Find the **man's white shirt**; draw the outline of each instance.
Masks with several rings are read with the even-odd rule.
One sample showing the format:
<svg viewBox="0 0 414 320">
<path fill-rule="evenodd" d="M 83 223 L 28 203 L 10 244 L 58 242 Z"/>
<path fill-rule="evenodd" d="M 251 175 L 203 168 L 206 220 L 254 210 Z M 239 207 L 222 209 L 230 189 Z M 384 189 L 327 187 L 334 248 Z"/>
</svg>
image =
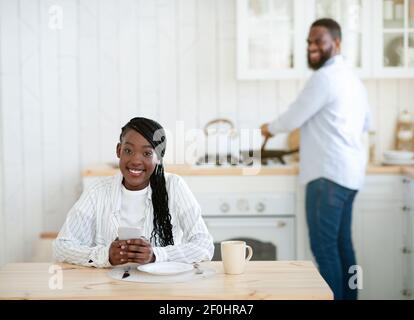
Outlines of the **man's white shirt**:
<svg viewBox="0 0 414 320">
<path fill-rule="evenodd" d="M 365 174 L 366 158 L 366 152 L 362 140 L 363 132 L 368 131 L 371 125 L 371 119 L 367 94 L 361 81 L 345 63 L 341 55 L 337 55 L 326 62 L 323 67 L 314 72 L 297 98 L 289 107 L 287 111 L 269 125 L 269 130 L 272 134 L 289 131 L 300 128 L 301 132 L 300 151 L 300 181 L 304 184 L 318 178 L 326 178 L 332 181 L 350 189 L 358 189 L 362 186 Z"/>
<path fill-rule="evenodd" d="M 67 262 L 80 265 L 99 267 L 110 267 L 109 258 L 109 246 L 117 237 L 118 227 L 121 223 L 122 191 L 122 175 L 118 174 L 112 177 L 99 178 L 91 187 L 84 191 L 80 198 L 71 209 L 57 238 L 53 244 L 55 260 L 62 262 Z M 213 240 L 201 216 L 201 209 L 196 199 L 182 178 L 173 174 L 165 173 L 167 193 L 168 193 L 174 245 L 164 247 L 152 246 L 157 262 L 168 261 L 176 261 L 189 263 L 206 260 L 211 260 L 214 252 Z M 150 239 L 153 228 L 153 209 L 151 197 L 152 193 L 150 185 L 146 194 L 144 218 L 141 227 L 144 237 Z"/>
</svg>

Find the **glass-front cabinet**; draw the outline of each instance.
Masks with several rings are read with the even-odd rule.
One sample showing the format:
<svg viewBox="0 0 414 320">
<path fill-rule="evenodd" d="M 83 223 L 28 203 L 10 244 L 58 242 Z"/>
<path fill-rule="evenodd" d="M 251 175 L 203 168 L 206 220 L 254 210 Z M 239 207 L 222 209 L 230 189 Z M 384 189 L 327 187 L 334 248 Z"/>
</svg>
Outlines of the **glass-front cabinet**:
<svg viewBox="0 0 414 320">
<path fill-rule="evenodd" d="M 375 20 L 375 30 L 381 30 L 376 39 L 376 46 L 377 52 L 374 71 L 374 75 L 380 77 L 397 77 L 401 78 L 408 77 L 414 77 L 414 0 L 374 0 L 376 9 L 375 16 L 380 17 L 380 19 Z"/>
<path fill-rule="evenodd" d="M 342 40 L 342 52 L 347 63 L 354 68 L 362 78 L 383 78 L 390 77 L 399 78 L 414 77 L 414 0 L 237 0 L 237 63 L 238 79 L 267 79 L 302 78 L 310 73 L 306 60 L 306 41 L 311 23 L 317 19 L 325 17 L 333 18 L 340 23 L 343 35 Z"/>
<path fill-rule="evenodd" d="M 342 42 L 341 51 L 347 63 L 356 69 L 360 76 L 365 77 L 369 77 L 371 66 L 369 57 L 370 43 L 370 25 L 368 16 L 370 8 L 370 1 L 362 0 L 314 0 L 310 12 L 311 21 L 309 21 L 309 26 L 314 20 L 322 18 L 331 18 L 335 20 L 340 24 L 342 32 Z"/>
<path fill-rule="evenodd" d="M 290 0 L 237 0 L 237 9 L 238 13 L 237 18 L 238 40 L 237 47 L 238 79 L 253 79 L 296 78 L 301 76 L 304 69 L 304 47 L 300 45 L 299 41 L 304 41 L 300 21 L 299 11 L 303 8 L 298 4 L 302 1 Z"/>
</svg>

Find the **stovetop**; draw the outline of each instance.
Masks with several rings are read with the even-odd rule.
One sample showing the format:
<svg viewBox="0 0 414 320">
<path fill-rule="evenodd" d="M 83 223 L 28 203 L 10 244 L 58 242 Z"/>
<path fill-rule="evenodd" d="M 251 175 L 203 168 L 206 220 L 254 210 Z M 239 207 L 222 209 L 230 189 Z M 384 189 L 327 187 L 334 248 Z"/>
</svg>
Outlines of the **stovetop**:
<svg viewBox="0 0 414 320">
<path fill-rule="evenodd" d="M 242 156 L 238 157 L 234 155 L 229 154 L 227 155 L 206 155 L 198 159 L 195 164 L 197 166 L 206 166 L 210 167 L 212 166 L 223 167 L 221 166 L 228 167 L 249 167 L 254 165 L 258 165 L 258 164 L 266 166 L 283 166 L 287 163 L 281 161 L 277 158 L 260 158 L 262 159 L 250 157 L 244 160 Z"/>
<path fill-rule="evenodd" d="M 208 155 L 206 154 L 205 156 L 201 157 L 197 160 L 195 164 L 199 166 L 206 165 L 213 165 L 218 166 L 227 165 L 234 166 L 245 165 L 245 164 L 241 158 L 230 154 L 222 156 L 220 155 Z"/>
</svg>

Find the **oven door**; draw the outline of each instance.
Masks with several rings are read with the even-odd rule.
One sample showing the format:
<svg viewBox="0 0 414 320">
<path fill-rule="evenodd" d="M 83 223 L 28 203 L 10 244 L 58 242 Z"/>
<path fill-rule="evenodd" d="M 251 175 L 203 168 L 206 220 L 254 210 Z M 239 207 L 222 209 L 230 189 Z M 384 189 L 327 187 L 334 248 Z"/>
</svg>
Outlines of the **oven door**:
<svg viewBox="0 0 414 320">
<path fill-rule="evenodd" d="M 252 260 L 295 260 L 295 234 L 294 217 L 253 217 L 249 216 L 219 217 L 205 216 L 204 219 L 208 229 L 214 239 L 215 251 L 213 260 L 221 260 L 220 242 L 227 240 L 243 240 L 253 248 L 253 255 Z"/>
</svg>

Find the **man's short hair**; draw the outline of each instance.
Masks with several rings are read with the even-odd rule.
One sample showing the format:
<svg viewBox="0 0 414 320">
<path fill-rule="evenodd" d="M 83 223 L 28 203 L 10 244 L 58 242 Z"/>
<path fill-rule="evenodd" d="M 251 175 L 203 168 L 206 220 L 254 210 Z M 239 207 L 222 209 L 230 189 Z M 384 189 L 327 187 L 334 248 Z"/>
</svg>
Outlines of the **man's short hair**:
<svg viewBox="0 0 414 320">
<path fill-rule="evenodd" d="M 326 28 L 329 32 L 334 40 L 337 39 L 342 40 L 342 34 L 340 25 L 334 20 L 330 18 L 321 18 L 323 19 L 319 19 L 312 23 L 311 28 L 321 26 Z"/>
</svg>

